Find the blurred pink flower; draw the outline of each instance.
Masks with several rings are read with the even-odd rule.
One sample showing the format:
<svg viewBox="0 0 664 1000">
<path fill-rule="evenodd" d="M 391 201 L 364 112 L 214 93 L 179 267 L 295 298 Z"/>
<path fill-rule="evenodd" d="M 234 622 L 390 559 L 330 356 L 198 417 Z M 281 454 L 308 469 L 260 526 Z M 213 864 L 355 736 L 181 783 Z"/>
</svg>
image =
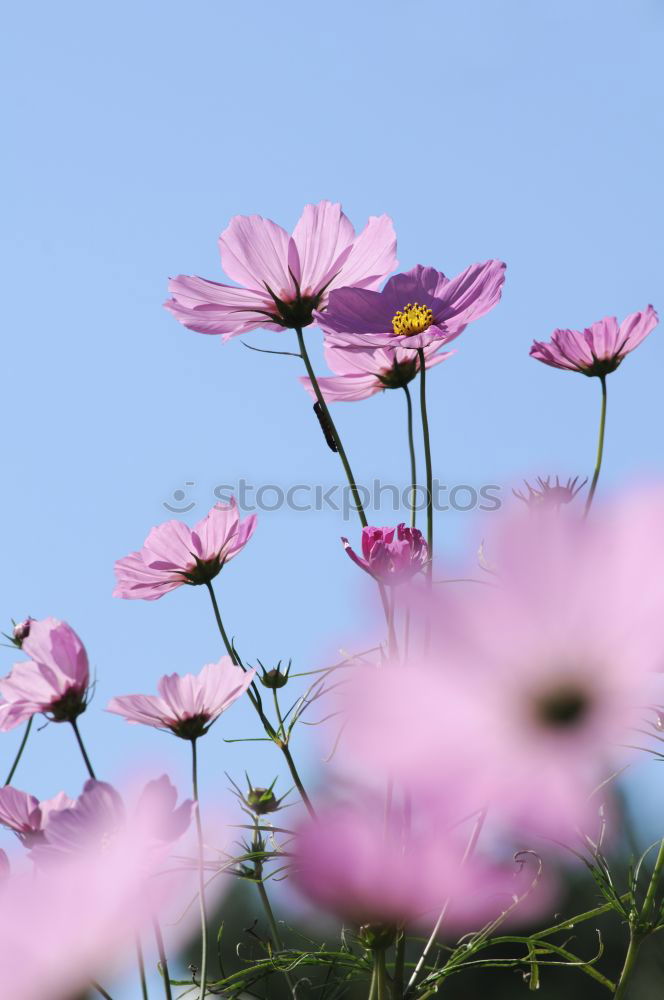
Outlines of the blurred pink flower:
<svg viewBox="0 0 664 1000">
<path fill-rule="evenodd" d="M 52 721 L 60 722 L 74 719 L 85 710 L 89 676 L 88 658 L 81 640 L 70 626 L 53 618 L 31 622 L 29 634 L 22 642 L 22 649 L 31 659 L 15 664 L 7 677 L 0 680 L 0 694 L 4 700 L 0 705 L 0 732 L 9 730 L 41 711 Z"/>
<path fill-rule="evenodd" d="M 457 337 L 468 324 L 489 312 L 499 302 L 504 281 L 505 264 L 495 259 L 479 264 L 474 264 L 451 280 L 433 268 L 419 265 L 407 272 L 390 277 L 381 292 L 357 288 L 343 288 L 331 293 L 327 311 L 315 316 L 332 344 L 371 348 L 399 346 L 404 349 L 420 349 L 435 343 L 441 345 Z"/>
<path fill-rule="evenodd" d="M 9 877 L 3 888 L 3 904 L 0 910 L 0 980 L 5 995 L 13 1000 L 65 1000 L 87 989 L 91 981 L 114 975 L 135 958 L 135 936 L 152 932 L 152 916 L 169 908 L 185 908 L 195 889 L 189 871 L 173 872 L 173 862 L 167 858 L 167 846 L 188 824 L 192 803 L 172 809 L 177 794 L 166 777 L 149 784 L 142 808 L 125 811 L 118 794 L 102 783 L 88 782 L 76 806 L 53 814 L 45 830 L 45 841 L 32 849 L 39 865 L 31 875 Z M 181 944 L 191 928 L 190 920 L 169 926 L 169 937 L 175 937 L 174 945 Z"/>
<path fill-rule="evenodd" d="M 403 522 L 395 527 L 377 527 L 367 526 L 362 529 L 362 548 L 363 558 L 357 555 L 346 538 L 341 539 L 348 555 L 354 562 L 378 581 L 388 585 L 402 584 L 409 581 L 426 566 L 429 557 L 427 544 L 419 529 L 407 527 Z"/>
<path fill-rule="evenodd" d="M 361 925 L 397 926 L 405 922 L 428 928 L 446 903 L 446 925 L 467 929 L 500 916 L 527 887 L 520 883 L 518 866 L 490 862 L 477 853 L 463 860 L 468 840 L 468 832 L 441 822 L 438 813 L 417 810 L 418 828 L 405 831 L 395 815 L 386 823 L 385 805 L 364 794 L 362 806 L 330 805 L 319 810 L 318 821 L 304 822 L 297 831 L 292 847 L 291 876 L 300 892 L 318 906 L 342 919 Z"/>
<path fill-rule="evenodd" d="M 569 478 L 566 483 L 561 483 L 557 475 L 554 482 L 551 481 L 551 477 L 537 477 L 535 488 L 529 482 L 525 481 L 526 493 L 513 489 L 513 495 L 532 508 L 539 509 L 543 507 L 548 508 L 559 508 L 572 502 L 588 481 L 586 477 L 580 484 L 578 481 L 579 477 Z"/>
<path fill-rule="evenodd" d="M 323 376 L 317 379 L 326 402 L 354 401 L 367 398 L 386 389 L 403 388 L 415 378 L 419 370 L 419 358 L 413 351 L 398 347 L 367 349 L 355 349 L 336 346 L 326 340 L 324 350 L 328 367 L 337 374 L 331 377 Z M 449 358 L 454 352 L 441 353 L 439 342 L 425 348 L 426 369 L 430 368 Z M 316 396 L 309 378 L 301 375 L 300 381 L 315 401 Z"/>
<path fill-rule="evenodd" d="M 468 810 L 489 805 L 509 822 L 556 837 L 588 822 L 600 803 L 590 800 L 593 790 L 616 769 L 654 699 L 664 665 L 664 596 L 662 520 L 664 490 L 629 496 L 594 512 L 593 520 L 561 518 L 551 511 L 533 519 L 526 511 L 496 517 L 485 544 L 496 573 L 490 586 L 440 587 L 433 606 L 427 609 L 432 629 L 430 655 L 418 663 L 360 671 L 344 691 L 347 718 L 340 746 L 355 774 L 359 764 L 370 772 L 394 775 L 412 786 L 445 797 L 449 792 L 440 774 L 441 761 L 453 761 L 458 780 L 457 799 L 466 796 Z"/>
<path fill-rule="evenodd" d="M 596 322 L 582 331 L 556 328 L 549 343 L 534 341 L 529 352 L 531 356 L 550 366 L 582 373 L 588 376 L 604 376 L 616 370 L 626 355 L 639 345 L 658 323 L 658 314 L 650 304 L 645 310 L 630 314 L 619 325 L 616 317 L 608 317 Z"/>
<path fill-rule="evenodd" d="M 314 322 L 313 311 L 325 308 L 330 290 L 344 286 L 375 288 L 396 266 L 396 240 L 391 219 L 386 215 L 371 218 L 358 236 L 339 204 L 323 201 L 315 205 L 307 205 L 291 236 L 278 225 L 257 215 L 234 217 L 219 239 L 222 267 L 237 286 L 224 285 L 198 277 L 180 275 L 170 280 L 169 289 L 173 296 L 164 305 L 183 325 L 198 332 L 221 335 L 224 340 L 259 327 L 272 330 L 307 326 Z"/>
<path fill-rule="evenodd" d="M 242 550 L 253 534 L 257 516 L 252 515 L 241 521 L 235 498 L 228 504 L 217 503 L 204 518 L 191 529 L 181 521 L 171 520 L 154 527 L 146 538 L 143 548 L 117 561 L 115 567 L 117 584 L 113 596 L 128 599 L 157 600 L 168 592 L 185 584 L 196 585 L 205 584 L 215 578 L 224 566 Z"/>
<path fill-rule="evenodd" d="M 146 852 L 177 841 L 188 829 L 192 815 L 193 803 L 187 799 L 177 808 L 177 791 L 167 776 L 163 775 L 158 779 L 148 782 L 142 790 L 133 809 L 128 811 L 121 796 L 113 786 L 105 782 L 88 779 L 80 796 L 66 807 L 51 811 L 42 826 L 42 836 L 33 843 L 30 856 L 38 864 L 73 861 L 81 854 L 104 855 L 119 836 L 137 838 Z"/>
<path fill-rule="evenodd" d="M 245 671 L 234 665 L 229 656 L 224 656 L 218 663 L 205 665 L 198 675 L 189 674 L 181 676 L 176 673 L 162 677 L 158 683 L 159 696 L 138 694 L 113 697 L 107 707 L 107 711 L 120 715 L 133 724 L 146 724 L 155 728 L 167 730 L 184 739 L 195 739 L 206 733 L 214 721 L 249 688 L 256 670 Z"/>
<path fill-rule="evenodd" d="M 0 823 L 17 833 L 21 841 L 28 847 L 41 838 L 43 829 L 53 813 L 73 806 L 75 801 L 62 792 L 47 800 L 39 801 L 36 797 L 11 786 L 6 786 L 0 789 Z"/>
</svg>

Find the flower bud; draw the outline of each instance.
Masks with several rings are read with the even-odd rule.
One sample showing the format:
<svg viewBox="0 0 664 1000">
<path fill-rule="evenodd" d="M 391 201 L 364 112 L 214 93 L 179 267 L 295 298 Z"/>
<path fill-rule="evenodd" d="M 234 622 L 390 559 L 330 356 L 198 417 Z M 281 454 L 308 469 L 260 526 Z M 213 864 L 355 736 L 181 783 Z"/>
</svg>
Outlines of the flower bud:
<svg viewBox="0 0 664 1000">
<path fill-rule="evenodd" d="M 272 789 L 260 788 L 256 787 L 249 790 L 246 796 L 246 802 L 250 809 L 257 815 L 264 815 L 278 810 L 280 804 Z"/>
<path fill-rule="evenodd" d="M 23 641 L 29 636 L 31 624 L 33 620 L 30 616 L 23 621 L 16 623 L 13 626 L 11 640 L 18 648 L 21 648 Z"/>
<path fill-rule="evenodd" d="M 263 672 L 260 678 L 261 683 L 268 689 L 279 689 L 286 685 L 289 677 L 291 666 L 290 660 L 286 671 L 281 671 L 281 660 L 276 667 L 270 670 L 266 670 L 263 666 Z"/>
</svg>

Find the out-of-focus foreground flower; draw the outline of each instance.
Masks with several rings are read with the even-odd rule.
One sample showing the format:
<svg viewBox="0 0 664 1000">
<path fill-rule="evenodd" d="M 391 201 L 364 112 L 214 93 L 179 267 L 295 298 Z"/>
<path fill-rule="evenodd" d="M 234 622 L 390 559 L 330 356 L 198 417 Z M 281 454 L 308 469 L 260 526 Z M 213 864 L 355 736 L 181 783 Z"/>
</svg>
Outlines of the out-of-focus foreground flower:
<svg viewBox="0 0 664 1000">
<path fill-rule="evenodd" d="M 167 309 L 185 326 L 200 333 L 221 335 L 224 340 L 259 327 L 271 330 L 309 326 L 314 320 L 313 311 L 324 309 L 331 290 L 346 286 L 374 288 L 396 267 L 396 239 L 391 219 L 386 215 L 370 218 L 364 230 L 358 235 L 338 204 L 323 201 L 315 205 L 307 205 L 291 236 L 282 227 L 257 215 L 234 217 L 219 239 L 222 266 L 227 275 L 239 285 L 231 286 L 196 277 L 180 275 L 170 280 L 169 289 L 173 297 L 165 303 Z"/>
<path fill-rule="evenodd" d="M 29 632 L 22 640 L 22 651 L 31 659 L 15 664 L 7 677 L 0 680 L 0 694 L 4 700 L 0 705 L 0 730 L 7 731 L 39 713 L 45 713 L 53 722 L 72 721 L 85 709 L 89 678 L 89 668 L 86 650 L 76 632 L 67 624 L 51 617 L 30 623 Z"/>
<path fill-rule="evenodd" d="M 187 830 L 193 805 L 189 801 L 176 808 L 177 793 L 166 776 L 147 785 L 134 809 L 126 809 L 118 793 L 105 783 L 89 781 L 81 797 L 69 808 L 53 812 L 43 831 L 43 838 L 32 847 L 31 855 L 38 864 L 33 874 L 15 874 L 5 881 L 0 912 L 0 977 L 6 997 L 16 1000 L 67 1000 L 93 983 L 120 971 L 135 955 L 136 936 L 152 930 L 153 916 L 168 906 L 186 906 L 192 891 L 187 874 L 163 876 L 169 846 Z M 183 926 L 174 932 L 178 939 L 190 929 Z"/>
<path fill-rule="evenodd" d="M 184 739 L 196 739 L 205 733 L 216 719 L 238 698 L 249 688 L 256 670 L 245 671 L 233 664 L 229 656 L 224 656 L 219 662 L 204 666 L 198 675 L 189 674 L 181 676 L 176 673 L 162 677 L 158 683 L 159 696 L 138 694 L 113 697 L 106 710 L 124 717 L 129 723 L 150 725 L 155 728 L 167 730 Z"/>
<path fill-rule="evenodd" d="M 328 912 L 359 925 L 389 926 L 396 928 L 406 922 L 428 928 L 445 904 L 447 924 L 458 930 L 480 925 L 501 915 L 522 895 L 527 895 L 528 879 L 522 878 L 521 866 L 467 853 L 468 829 L 448 822 L 436 810 L 414 808 L 406 828 L 402 814 L 396 806 L 387 817 L 385 803 L 364 792 L 353 806 L 346 804 L 329 805 L 320 812 L 317 821 L 308 821 L 300 826 L 292 846 L 292 877 L 303 895 Z"/>
<path fill-rule="evenodd" d="M 654 698 L 664 663 L 664 587 L 661 526 L 664 492 L 657 490 L 624 498 L 596 511 L 592 520 L 559 516 L 551 510 L 533 518 L 527 511 L 496 519 L 496 529 L 488 534 L 486 548 L 495 573 L 488 585 L 444 586 L 426 611 L 432 628 L 429 652 L 409 664 L 358 670 L 356 682 L 345 687 L 347 719 L 340 746 L 354 766 L 393 776 L 428 794 L 444 798 L 448 791 L 445 774 L 454 771 L 456 796 L 465 795 L 469 810 L 488 806 L 512 825 L 556 836 L 586 822 L 597 809 L 590 798 L 594 789 L 615 770 Z"/>
<path fill-rule="evenodd" d="M 582 331 L 566 329 L 558 329 L 553 332 L 550 343 L 535 341 L 530 350 L 531 356 L 550 366 L 582 373 L 588 376 L 604 376 L 616 370 L 626 355 L 636 348 L 658 324 L 658 314 L 650 304 L 645 310 L 630 314 L 619 324 L 616 317 L 608 317 L 596 322 Z"/>
<path fill-rule="evenodd" d="M 146 539 L 142 549 L 117 561 L 115 567 L 117 583 L 113 596 L 127 599 L 155 600 L 184 584 L 199 585 L 208 583 L 215 578 L 224 566 L 242 550 L 252 536 L 256 523 L 256 516 L 252 515 L 241 521 L 235 498 L 228 504 L 217 503 L 205 517 L 191 529 L 181 521 L 171 520 L 154 527 Z"/>
</svg>

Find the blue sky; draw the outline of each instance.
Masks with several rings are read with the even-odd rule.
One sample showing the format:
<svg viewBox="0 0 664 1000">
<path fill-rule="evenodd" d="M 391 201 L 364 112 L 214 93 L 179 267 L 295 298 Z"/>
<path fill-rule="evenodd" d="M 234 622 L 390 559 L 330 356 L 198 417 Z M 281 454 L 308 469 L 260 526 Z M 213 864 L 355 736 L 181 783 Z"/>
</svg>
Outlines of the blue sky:
<svg viewBox="0 0 664 1000">
<path fill-rule="evenodd" d="M 162 504 L 186 484 L 202 516 L 218 483 L 340 483 L 335 456 L 326 449 L 297 376 L 298 360 L 262 355 L 187 331 L 161 308 L 168 275 L 183 272 L 221 278 L 215 239 L 234 214 L 258 212 L 291 227 L 306 201 L 339 199 L 356 225 L 383 211 L 395 218 L 400 265 L 431 264 L 452 275 L 472 261 L 498 256 L 509 264 L 502 305 L 459 339 L 457 356 L 431 373 L 434 466 L 442 482 L 511 485 L 523 476 L 589 474 L 594 457 L 599 399 L 597 382 L 541 366 L 528 357 L 529 344 L 559 326 L 581 327 L 608 314 L 623 315 L 651 303 L 664 309 L 661 187 L 664 8 L 659 0 L 563 0 L 554 4 L 507 0 L 305 3 L 156 2 L 74 3 L 13 5 L 5 11 L 2 41 L 5 111 L 3 263 L 5 366 L 1 403 L 5 430 L 0 618 L 53 615 L 67 619 L 84 638 L 99 679 L 92 709 L 81 722 L 101 776 L 133 768 L 141 753 L 170 754 L 176 774 L 186 775 L 185 748 L 101 712 L 111 694 L 152 689 L 163 672 L 196 670 L 221 654 L 204 592 L 190 587 L 152 604 L 112 600 L 113 560 L 139 546 L 150 527 L 168 515 Z M 294 658 L 296 669 L 313 669 L 371 631 L 356 572 L 337 539 L 357 529 L 334 513 L 281 512 L 263 513 L 253 542 L 222 576 L 218 588 L 227 623 L 248 659 Z M 660 397 L 664 342 L 660 329 L 611 377 L 604 486 L 662 470 Z M 338 405 L 335 415 L 360 480 L 405 483 L 407 464 L 402 394 L 388 393 L 363 403 Z M 204 756 L 208 796 L 222 792 L 224 769 L 267 784 L 278 770 L 277 751 L 264 744 L 224 744 L 221 738 L 256 733 L 250 706 L 237 706 L 208 738 Z M 15 783 L 45 796 L 64 786 L 73 795 L 85 776 L 65 728 L 50 726 L 32 738 Z M 441 561 L 469 529 L 471 515 L 440 515 Z M 291 336 L 257 332 L 244 338 L 256 346 L 293 350 Z M 4 736 L 0 758 L 9 764 L 19 737 Z M 312 353 L 320 359 L 319 333 L 308 331 Z M 307 754 L 312 781 L 317 755 Z"/>
</svg>

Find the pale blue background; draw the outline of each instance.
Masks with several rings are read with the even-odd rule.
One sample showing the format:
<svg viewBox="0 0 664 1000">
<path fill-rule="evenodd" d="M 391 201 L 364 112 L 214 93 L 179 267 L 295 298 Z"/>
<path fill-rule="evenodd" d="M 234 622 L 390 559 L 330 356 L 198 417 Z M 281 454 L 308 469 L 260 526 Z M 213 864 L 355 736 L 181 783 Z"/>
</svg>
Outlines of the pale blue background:
<svg viewBox="0 0 664 1000">
<path fill-rule="evenodd" d="M 454 273 L 473 261 L 496 255 L 509 263 L 503 304 L 462 336 L 457 357 L 431 374 L 434 464 L 442 481 L 512 485 L 521 475 L 590 473 L 594 457 L 599 396 L 597 382 L 544 367 L 527 357 L 532 338 L 664 301 L 662 238 L 662 55 L 664 6 L 660 0 L 456 0 L 296 2 L 118 2 L 111 4 L 81 2 L 12 4 L 3 14 L 4 129 L 2 242 L 4 287 L 2 621 L 26 615 L 66 617 L 83 636 L 99 679 L 93 708 L 81 722 L 100 776 L 134 768 L 140 754 L 169 752 L 184 776 L 187 747 L 101 712 L 111 694 L 152 689 L 162 672 L 196 670 L 221 653 L 204 591 L 187 587 L 154 604 L 112 600 L 113 560 L 139 546 L 150 526 L 166 517 L 162 502 L 190 480 L 198 517 L 206 511 L 214 484 L 238 479 L 280 483 L 341 481 L 337 459 L 326 449 L 297 376 L 298 360 L 263 355 L 187 331 L 162 309 L 167 276 L 182 271 L 220 279 L 216 238 L 233 214 L 258 212 L 291 227 L 305 202 L 339 198 L 358 228 L 369 214 L 392 214 L 403 268 L 421 262 Z M 358 531 L 334 513 L 262 515 L 254 541 L 218 582 L 227 623 L 249 660 L 294 656 L 297 669 L 312 669 L 368 633 L 370 624 L 357 618 L 358 573 L 341 551 L 338 535 Z M 663 334 L 659 329 L 612 377 L 604 485 L 661 469 Z M 337 406 L 339 424 L 360 479 L 406 480 L 403 399 L 390 393 L 371 401 Z M 278 770 L 278 752 L 266 744 L 224 745 L 220 737 L 257 733 L 250 706 L 236 706 L 203 745 L 206 797 L 222 794 L 226 769 L 266 784 Z M 51 726 L 32 738 L 15 783 L 42 795 L 77 790 L 84 774 L 67 729 Z M 469 515 L 441 518 L 438 535 L 451 550 Z M 256 333 L 245 339 L 258 346 L 293 349 L 292 336 Z M 2 737 L 2 768 L 9 767 L 19 733 Z M 319 751 L 305 755 L 311 781 Z M 306 334 L 317 355 L 320 334 Z"/>
</svg>

